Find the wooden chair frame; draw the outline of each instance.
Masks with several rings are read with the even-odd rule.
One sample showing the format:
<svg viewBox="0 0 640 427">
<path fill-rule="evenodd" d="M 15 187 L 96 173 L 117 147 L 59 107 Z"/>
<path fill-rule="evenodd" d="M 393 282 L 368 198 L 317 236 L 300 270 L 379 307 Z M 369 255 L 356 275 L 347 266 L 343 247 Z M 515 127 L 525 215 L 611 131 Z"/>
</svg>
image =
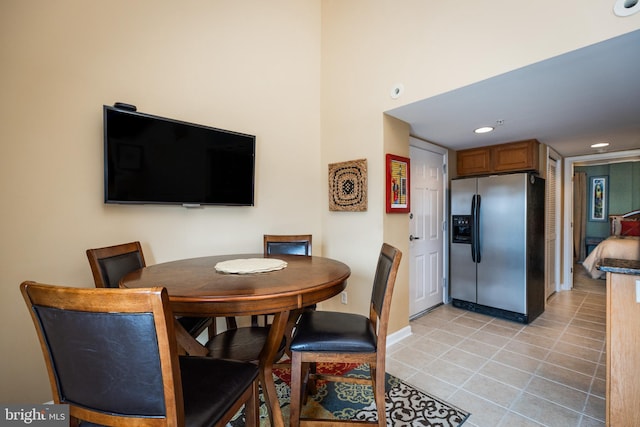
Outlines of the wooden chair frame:
<svg viewBox="0 0 640 427">
<path fill-rule="evenodd" d="M 263 249 L 265 255 L 271 255 L 271 251 L 269 245 L 271 243 L 307 243 L 307 251 L 306 255 L 311 257 L 312 253 L 312 234 L 292 235 L 277 235 L 265 234 L 263 237 Z"/>
<path fill-rule="evenodd" d="M 126 254 L 138 253 L 141 260 L 141 265 L 142 267 L 146 266 L 143 250 L 139 241 L 132 242 L 100 248 L 90 249 L 86 251 L 87 256 L 91 269 L 94 281 L 96 287 L 103 288 L 111 287 L 106 283 L 104 275 L 102 273 L 102 268 L 100 264 L 100 260 Z"/>
<path fill-rule="evenodd" d="M 261 351 L 265 344 L 272 314 L 251 315 L 251 325 L 239 327 L 235 317 L 226 317 L 227 330 L 211 337 L 206 345 L 211 354 L 248 361 L 257 362 Z M 306 243 L 306 255 L 311 255 L 312 235 L 307 234 L 303 235 L 263 235 L 264 255 L 269 257 L 270 253 L 269 244 L 274 242 L 279 243 Z M 285 331 L 284 344 L 281 351 L 275 356 L 278 360 L 287 349 L 295 319 L 302 310 L 292 310 Z M 279 364 L 278 366 L 289 366 Z M 276 256 L 278 254 L 270 254 Z"/>
<path fill-rule="evenodd" d="M 140 261 L 140 267 L 145 267 L 146 263 L 141 245 L 139 241 L 135 241 L 106 247 L 85 250 L 92 273 L 96 288 L 107 288 L 111 287 L 106 278 L 106 273 L 101 265 L 101 261 L 110 258 L 124 255 L 137 254 Z M 180 325 L 176 326 L 183 329 L 183 333 L 197 338 L 205 329 L 208 329 L 208 337 L 210 338 L 215 334 L 216 326 L 215 318 L 191 318 L 179 317 L 178 321 Z"/>
<path fill-rule="evenodd" d="M 71 418 L 97 424 L 121 427 L 129 426 L 162 427 L 168 426 L 182 427 L 185 423 L 185 418 L 180 368 L 177 345 L 175 337 L 173 317 L 166 290 L 160 287 L 145 289 L 123 289 L 119 290 L 98 288 L 94 289 L 73 288 L 45 285 L 33 282 L 23 282 L 20 287 L 23 296 L 30 310 L 31 316 L 37 331 L 40 344 L 45 360 L 53 396 L 54 404 L 69 404 Z M 145 417 L 125 416 L 92 409 L 76 404 L 65 399 L 58 383 L 55 363 L 52 359 L 47 339 L 34 306 L 45 307 L 74 311 L 104 313 L 152 313 L 157 337 L 165 406 L 165 417 Z M 215 426 L 224 426 L 245 403 L 248 425 L 254 425 L 257 421 L 257 379 L 232 406 Z"/>
<path fill-rule="evenodd" d="M 376 353 L 336 353 L 330 352 L 292 351 L 291 376 L 291 407 L 290 411 L 291 427 L 298 427 L 299 425 L 338 426 L 357 424 L 376 424 L 381 427 L 386 426 L 385 398 L 385 366 L 387 333 L 392 296 L 396 278 L 402 255 L 400 251 L 387 244 L 383 244 L 380 253 L 376 275 L 381 274 L 380 268 L 383 258 L 390 260 L 391 266 L 386 281 L 386 287 L 381 306 L 376 304 L 375 284 L 369 311 L 369 320 L 377 334 Z M 307 381 L 313 381 L 318 379 L 361 384 L 372 384 L 378 416 L 378 421 L 369 423 L 355 420 L 330 420 L 304 419 L 300 417 L 302 405 L 306 398 L 303 392 L 314 388 L 307 385 Z M 309 370 L 314 363 L 330 362 L 368 364 L 370 368 L 371 378 L 355 378 L 342 376 L 317 374 Z"/>
<path fill-rule="evenodd" d="M 263 237 L 263 249 L 265 255 L 278 255 L 271 253 L 270 244 L 273 243 L 306 243 L 306 256 L 312 256 L 312 234 L 282 235 L 265 234 Z M 286 352 L 290 357 L 290 354 L 288 349 L 291 338 L 291 334 L 295 325 L 295 321 L 304 310 L 305 309 L 297 309 L 291 311 L 285 331 L 286 347 Z M 268 315 L 264 315 L 264 323 L 268 324 Z M 279 367 L 289 367 L 289 364 L 278 364 Z M 254 319 L 252 316 L 252 323 L 254 323 Z M 310 309 L 315 309 L 315 304 L 314 306 Z"/>
</svg>

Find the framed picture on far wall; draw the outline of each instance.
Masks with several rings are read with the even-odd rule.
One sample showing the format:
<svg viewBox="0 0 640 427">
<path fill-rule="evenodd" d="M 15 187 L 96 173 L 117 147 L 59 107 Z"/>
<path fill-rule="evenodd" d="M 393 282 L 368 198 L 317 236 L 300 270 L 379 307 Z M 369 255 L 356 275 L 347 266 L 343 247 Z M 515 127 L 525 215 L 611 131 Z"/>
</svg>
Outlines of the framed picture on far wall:
<svg viewBox="0 0 640 427">
<path fill-rule="evenodd" d="M 409 189 L 410 181 L 410 159 L 390 154 L 386 154 L 386 213 L 408 213 L 410 210 Z"/>
<path fill-rule="evenodd" d="M 595 176 L 590 178 L 590 189 L 589 193 L 590 205 L 589 221 L 608 221 L 607 203 L 608 199 L 608 188 L 607 184 L 608 176 Z"/>
</svg>

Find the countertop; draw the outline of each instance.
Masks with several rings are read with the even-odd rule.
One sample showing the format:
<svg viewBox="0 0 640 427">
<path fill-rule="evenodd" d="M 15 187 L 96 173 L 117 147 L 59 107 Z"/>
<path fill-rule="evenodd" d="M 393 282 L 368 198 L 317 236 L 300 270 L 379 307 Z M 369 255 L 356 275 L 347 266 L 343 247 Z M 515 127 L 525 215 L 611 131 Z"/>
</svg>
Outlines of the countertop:
<svg viewBox="0 0 640 427">
<path fill-rule="evenodd" d="M 640 275 L 640 260 L 630 260 L 620 259 L 604 258 L 601 262 L 597 268 L 602 271 L 614 273 L 634 275 Z"/>
</svg>

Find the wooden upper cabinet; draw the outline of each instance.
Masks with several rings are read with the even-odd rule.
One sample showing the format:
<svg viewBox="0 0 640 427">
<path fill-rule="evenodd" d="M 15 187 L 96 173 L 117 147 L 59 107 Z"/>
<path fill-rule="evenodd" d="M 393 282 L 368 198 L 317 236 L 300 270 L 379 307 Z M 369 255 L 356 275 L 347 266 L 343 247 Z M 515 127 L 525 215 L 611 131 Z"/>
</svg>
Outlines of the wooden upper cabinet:
<svg viewBox="0 0 640 427">
<path fill-rule="evenodd" d="M 539 167 L 539 143 L 536 139 L 528 140 L 458 151 L 457 154 L 457 172 L 458 176 L 484 175 L 494 173 L 514 172 L 525 171 L 537 171 Z"/>
<path fill-rule="evenodd" d="M 538 168 L 538 140 L 528 140 L 524 141 L 499 145 L 492 147 L 493 169 L 495 172 L 520 171 L 534 170 Z"/>
<path fill-rule="evenodd" d="M 491 173 L 491 153 L 489 147 L 483 147 L 483 148 L 463 150 L 457 152 L 457 169 L 458 175 L 478 175 Z"/>
</svg>

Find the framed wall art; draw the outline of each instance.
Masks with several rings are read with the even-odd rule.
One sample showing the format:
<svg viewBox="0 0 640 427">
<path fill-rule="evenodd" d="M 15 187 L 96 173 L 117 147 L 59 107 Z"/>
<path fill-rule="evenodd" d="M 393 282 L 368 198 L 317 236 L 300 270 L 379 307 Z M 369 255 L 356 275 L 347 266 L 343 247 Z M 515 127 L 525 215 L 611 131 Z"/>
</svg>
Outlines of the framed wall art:
<svg viewBox="0 0 640 427">
<path fill-rule="evenodd" d="M 329 211 L 367 211 L 367 163 L 366 159 L 358 159 L 358 160 L 329 164 Z"/>
<path fill-rule="evenodd" d="M 607 208 L 608 195 L 607 176 L 594 176 L 590 178 L 590 189 L 589 193 L 590 205 L 589 221 L 608 221 Z"/>
<path fill-rule="evenodd" d="M 410 159 L 392 154 L 386 154 L 386 213 L 408 213 L 410 210 L 410 196 L 409 192 L 410 178 Z"/>
</svg>

